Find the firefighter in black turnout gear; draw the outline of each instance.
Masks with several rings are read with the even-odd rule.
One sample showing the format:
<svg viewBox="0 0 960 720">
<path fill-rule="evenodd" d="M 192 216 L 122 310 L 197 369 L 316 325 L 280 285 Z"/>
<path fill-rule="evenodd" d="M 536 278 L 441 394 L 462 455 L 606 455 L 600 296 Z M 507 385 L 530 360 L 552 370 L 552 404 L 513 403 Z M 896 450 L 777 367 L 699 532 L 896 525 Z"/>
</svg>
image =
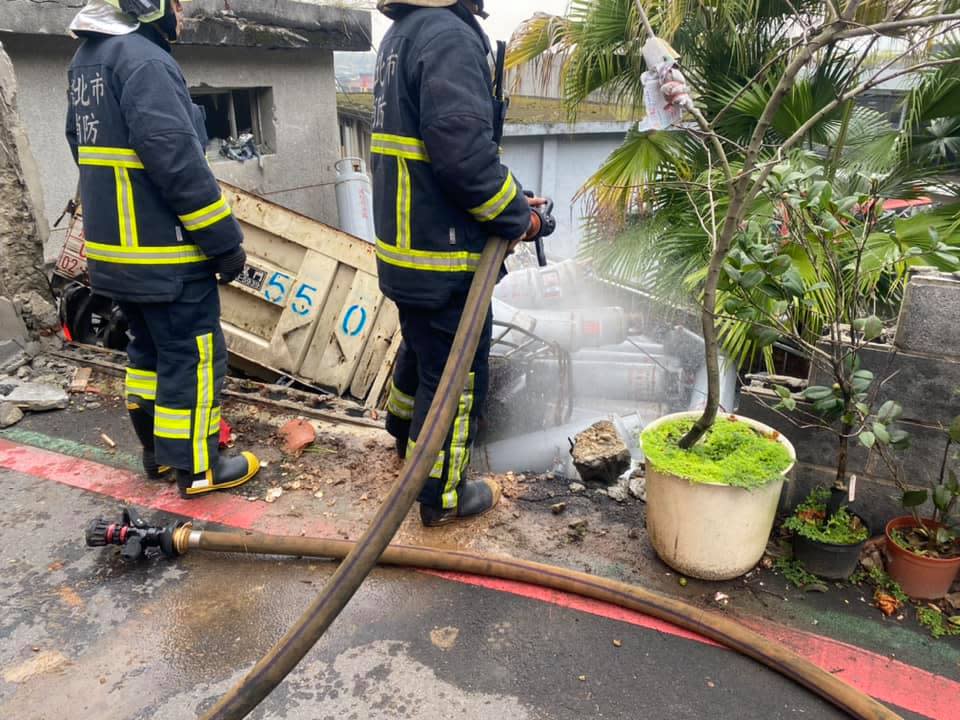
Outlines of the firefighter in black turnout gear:
<svg viewBox="0 0 960 720">
<path fill-rule="evenodd" d="M 415 445 L 449 354 L 473 275 L 488 237 L 495 236 L 513 241 L 537 239 L 541 230 L 540 216 L 530 208 L 545 201 L 526 198 L 518 181 L 499 160 L 499 143 L 504 115 L 503 104 L 494 97 L 490 59 L 491 47 L 475 16 L 483 14 L 482 2 L 463 0 L 379 0 L 378 9 L 394 21 L 380 45 L 376 66 L 372 152 L 377 257 L 380 288 L 398 306 L 403 340 L 396 363 L 388 403 L 387 429 L 396 439 L 401 456 Z M 419 500 L 422 523 L 430 527 L 491 510 L 499 500 L 500 488 L 492 478 L 466 479 L 472 441 L 487 390 L 492 321 L 490 314 L 451 428 Z"/>
<path fill-rule="evenodd" d="M 170 42 L 175 41 L 183 16 L 178 0 L 89 0 L 70 26 L 81 42 L 69 68 L 67 139 L 79 168 L 87 255 L 93 291 L 114 298 L 128 318 L 130 331 L 126 392 L 130 418 L 143 447 L 144 470 L 150 478 L 160 479 L 173 468 L 181 495 L 187 498 L 245 483 L 260 469 L 258 459 L 248 452 L 232 458 L 219 456 L 220 392 L 227 366 L 217 282 L 232 282 L 245 267 L 242 232 L 205 159 L 200 114 L 191 101 L 182 71 L 171 55 Z"/>
</svg>

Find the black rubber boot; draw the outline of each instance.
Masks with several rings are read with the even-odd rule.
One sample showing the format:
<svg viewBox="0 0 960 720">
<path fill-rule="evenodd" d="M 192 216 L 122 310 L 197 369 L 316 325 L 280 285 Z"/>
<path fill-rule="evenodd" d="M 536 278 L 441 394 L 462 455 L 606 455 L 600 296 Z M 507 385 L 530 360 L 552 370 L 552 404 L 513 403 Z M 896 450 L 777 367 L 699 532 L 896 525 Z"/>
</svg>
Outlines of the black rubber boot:
<svg viewBox="0 0 960 720">
<path fill-rule="evenodd" d="M 475 517 L 490 511 L 498 504 L 501 496 L 501 489 L 498 483 L 492 478 L 480 478 L 476 479 L 463 480 L 457 488 L 458 504 L 456 508 L 445 509 L 437 508 L 421 503 L 420 508 L 420 513 L 422 524 L 427 527 L 436 527 L 452 523 L 462 518 Z"/>
<path fill-rule="evenodd" d="M 154 421 L 153 416 L 150 412 L 140 405 L 128 402 L 128 412 L 135 432 L 143 447 L 142 456 L 142 463 L 145 475 L 148 479 L 160 481 L 172 482 L 175 478 L 171 468 L 166 466 L 160 466 L 156 461 L 154 451 Z"/>
<path fill-rule="evenodd" d="M 394 437 L 396 450 L 398 456 L 401 460 L 405 459 L 410 428 L 410 420 L 403 420 L 388 412 L 385 424 L 385 428 L 390 435 Z"/>
<path fill-rule="evenodd" d="M 204 473 L 195 474 L 182 470 L 177 470 L 176 475 L 180 496 L 188 500 L 209 492 L 240 486 L 256 475 L 260 468 L 259 460 L 253 453 L 244 452 L 237 456 L 219 456 L 216 464 Z"/>
</svg>

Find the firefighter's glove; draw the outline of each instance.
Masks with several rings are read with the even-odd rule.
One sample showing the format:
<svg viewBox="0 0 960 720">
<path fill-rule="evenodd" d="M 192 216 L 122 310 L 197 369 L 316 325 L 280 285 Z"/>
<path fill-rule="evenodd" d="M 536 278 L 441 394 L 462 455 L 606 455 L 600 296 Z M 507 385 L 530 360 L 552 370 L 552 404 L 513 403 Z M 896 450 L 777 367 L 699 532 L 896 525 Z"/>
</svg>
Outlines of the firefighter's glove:
<svg viewBox="0 0 960 720">
<path fill-rule="evenodd" d="M 219 276 L 219 283 L 225 285 L 234 281 L 241 273 L 246 263 L 246 254 L 242 246 L 238 246 L 237 249 L 227 254 L 217 257 L 215 270 Z"/>
</svg>

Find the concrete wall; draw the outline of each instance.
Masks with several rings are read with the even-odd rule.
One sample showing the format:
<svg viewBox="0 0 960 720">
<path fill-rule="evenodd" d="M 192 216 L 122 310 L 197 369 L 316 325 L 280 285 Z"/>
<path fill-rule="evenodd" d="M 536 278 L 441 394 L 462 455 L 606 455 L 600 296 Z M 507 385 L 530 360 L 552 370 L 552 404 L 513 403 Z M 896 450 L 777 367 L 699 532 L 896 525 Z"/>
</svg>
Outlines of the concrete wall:
<svg viewBox="0 0 960 720">
<path fill-rule="evenodd" d="M 33 153 L 41 175 L 45 208 L 51 231 L 47 246 L 47 259 L 60 250 L 66 228 L 53 229 L 53 225 L 76 190 L 77 172 L 64 136 L 67 105 L 66 86 L 66 68 L 77 44 L 67 37 L 3 35 L 0 37 L 13 63 L 20 90 L 19 103 L 21 118 L 27 130 Z"/>
<path fill-rule="evenodd" d="M 908 284 L 899 318 L 896 339 L 894 345 L 871 345 L 861 353 L 861 364 L 883 383 L 877 395 L 876 406 L 889 399 L 898 401 L 904 409 L 901 425 L 911 436 L 911 446 L 896 456 L 902 461 L 907 482 L 925 489 L 938 478 L 946 444 L 945 428 L 960 411 L 960 277 L 926 271 L 912 276 Z M 817 484 L 830 486 L 835 476 L 836 436 L 822 429 L 799 428 L 768 408 L 778 400 L 770 393 L 752 390 L 741 395 L 740 413 L 775 427 L 794 443 L 798 456 L 797 476 L 784 493 L 784 506 L 792 509 Z M 899 504 L 899 492 L 879 456 L 853 441 L 850 447 L 848 472 L 857 475 L 857 501 L 853 507 L 869 524 L 874 534 L 881 533 L 887 520 L 903 513 Z M 812 370 L 809 384 L 823 385 L 833 384 L 819 370 Z"/>
<path fill-rule="evenodd" d="M 274 122 L 274 129 L 268 135 L 276 138 L 274 153 L 263 157 L 263 169 L 255 162 L 238 163 L 230 160 L 218 160 L 211 163 L 217 176 L 304 214 L 334 225 L 337 221 L 334 187 L 334 163 L 339 157 L 339 144 L 332 51 L 311 49 L 280 51 L 190 46 L 178 48 L 176 54 L 192 87 L 206 86 L 227 88 L 273 87 L 274 108 L 261 108 L 264 123 Z"/>
<path fill-rule="evenodd" d="M 613 123 L 599 123 L 594 126 L 578 127 L 578 133 L 563 132 L 563 127 L 536 125 L 508 125 L 502 144 L 504 161 L 525 188 L 552 197 L 555 201 L 555 215 L 558 221 L 558 230 L 546 241 L 548 254 L 556 258 L 575 258 L 582 233 L 581 227 L 585 209 L 584 200 L 573 200 L 581 186 L 598 168 L 611 152 L 621 145 L 628 125 Z"/>
<path fill-rule="evenodd" d="M 279 50 L 193 46 L 177 48 L 176 54 L 191 86 L 236 87 L 273 87 L 274 108 L 262 108 L 265 123 L 272 117 L 276 141 L 273 155 L 264 156 L 262 170 L 256 162 L 215 161 L 211 164 L 218 177 L 317 219 L 335 225 L 337 221 L 333 164 L 339 155 L 332 51 L 319 49 Z M 77 43 L 68 37 L 4 34 L 0 37 L 13 61 L 20 88 L 20 109 L 43 179 L 45 205 L 51 225 L 76 190 L 77 174 L 63 135 L 66 110 L 65 73 Z M 63 231 L 52 231 L 47 254 L 49 258 L 59 252 Z"/>
</svg>

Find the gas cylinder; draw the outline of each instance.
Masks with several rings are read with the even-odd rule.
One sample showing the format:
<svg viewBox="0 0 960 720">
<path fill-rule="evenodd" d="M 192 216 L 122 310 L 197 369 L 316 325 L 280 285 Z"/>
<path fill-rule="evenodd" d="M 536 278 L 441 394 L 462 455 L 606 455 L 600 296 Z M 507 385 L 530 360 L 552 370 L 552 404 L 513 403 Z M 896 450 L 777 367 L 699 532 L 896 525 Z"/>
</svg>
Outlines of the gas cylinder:
<svg viewBox="0 0 960 720">
<path fill-rule="evenodd" d="M 335 163 L 336 176 L 335 190 L 341 230 L 371 243 L 375 242 L 375 235 L 371 183 L 362 158 L 348 157 Z"/>
</svg>

